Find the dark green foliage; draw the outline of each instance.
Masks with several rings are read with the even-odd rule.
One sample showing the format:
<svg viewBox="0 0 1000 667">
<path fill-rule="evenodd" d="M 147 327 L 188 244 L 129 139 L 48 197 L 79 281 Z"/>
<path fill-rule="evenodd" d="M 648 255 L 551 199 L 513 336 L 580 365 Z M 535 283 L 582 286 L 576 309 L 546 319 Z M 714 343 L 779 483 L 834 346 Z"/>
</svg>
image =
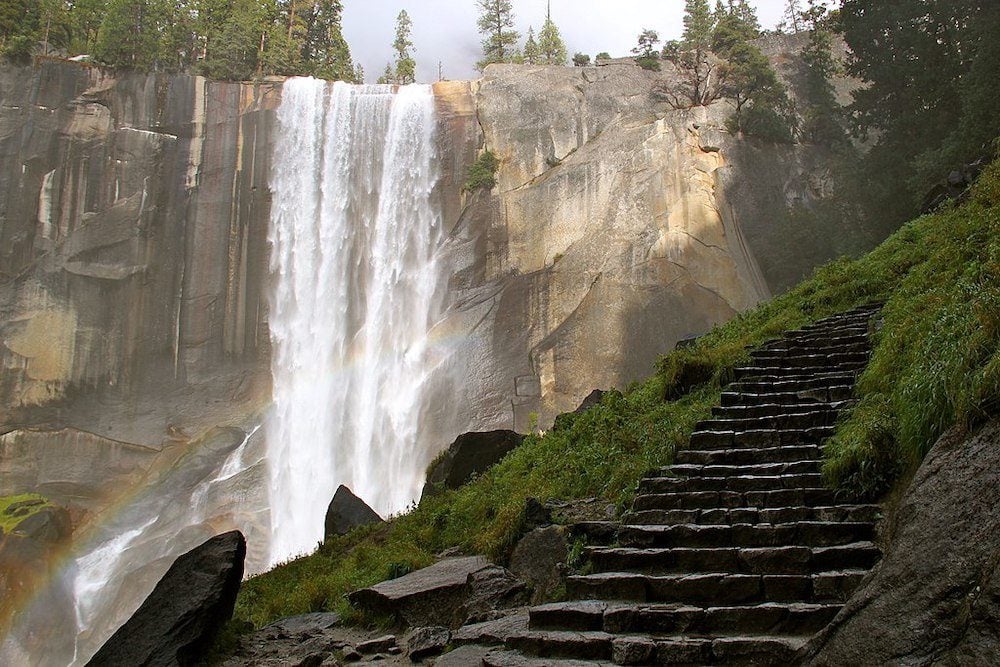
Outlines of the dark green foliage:
<svg viewBox="0 0 1000 667">
<path fill-rule="evenodd" d="M 104 19 L 99 30 L 94 55 L 97 61 L 112 67 L 148 71 L 154 69 L 163 56 L 161 36 L 167 30 L 169 14 L 167 0 L 109 0 Z"/>
<path fill-rule="evenodd" d="M 577 52 L 579 53 L 574 54 L 573 59 L 574 66 L 578 67 L 582 67 L 589 66 L 591 62 L 591 58 L 588 54 L 584 54 Z"/>
<path fill-rule="evenodd" d="M 661 71 L 661 63 L 659 58 L 656 55 L 648 57 L 639 57 L 634 60 L 642 69 L 657 72 Z"/>
<path fill-rule="evenodd" d="M 601 52 L 596 55 L 595 60 L 610 60 L 612 59 L 611 55 L 607 52 Z"/>
<path fill-rule="evenodd" d="M 499 166 L 499 161 L 495 154 L 486 149 L 477 159 L 470 168 L 469 174 L 465 186 L 466 191 L 473 191 L 483 188 L 490 190 L 496 185 L 496 180 L 495 176 Z"/>
<path fill-rule="evenodd" d="M 984 145 L 1000 134 L 1000 117 L 995 87 L 1000 58 L 996 37 L 1000 28 L 1000 3 L 982 0 L 952 0 L 948 2 L 919 0 L 845 0 L 840 15 L 846 41 L 854 54 L 849 71 L 869 84 L 855 93 L 852 109 L 857 131 L 876 142 L 858 180 L 866 185 L 868 211 L 897 220 L 912 215 L 924 193 L 940 179 L 941 172 L 980 154 Z"/>
<path fill-rule="evenodd" d="M 558 28 L 552 19 L 548 14 L 539 35 L 538 42 L 539 59 L 542 63 L 550 65 L 565 65 L 567 60 L 567 50 Z"/>
<path fill-rule="evenodd" d="M 246 80 L 252 78 L 260 65 L 260 53 L 261 34 L 260 30 L 264 17 L 261 5 L 255 0 L 234 0 L 217 36 L 212 42 L 202 65 L 202 71 L 206 76 L 217 79 L 234 80 Z"/>
<path fill-rule="evenodd" d="M 513 62 L 516 54 L 516 48 L 520 35 L 514 28 L 514 17 L 512 4 L 510 0 L 477 0 L 477 6 L 480 12 L 480 16 L 477 24 L 480 32 L 483 36 L 482 45 L 484 57 L 476 64 L 481 72 L 488 64 Z"/>
<path fill-rule="evenodd" d="M 397 17 L 396 36 L 392 46 L 395 52 L 394 82 L 400 85 L 414 84 L 416 64 L 411 54 L 413 43 L 411 38 L 412 28 L 412 21 L 404 9 Z"/>
<path fill-rule="evenodd" d="M 529 27 L 526 40 L 523 51 L 523 59 L 526 64 L 538 64 L 540 61 L 540 54 L 538 42 L 536 40 L 533 28 Z"/>
<path fill-rule="evenodd" d="M 643 69 L 653 71 L 660 71 L 661 67 L 657 50 L 657 46 L 661 41 L 657 32 L 649 29 L 645 29 L 639 34 L 637 46 L 632 49 L 633 54 L 637 55 L 635 62 Z"/>
</svg>

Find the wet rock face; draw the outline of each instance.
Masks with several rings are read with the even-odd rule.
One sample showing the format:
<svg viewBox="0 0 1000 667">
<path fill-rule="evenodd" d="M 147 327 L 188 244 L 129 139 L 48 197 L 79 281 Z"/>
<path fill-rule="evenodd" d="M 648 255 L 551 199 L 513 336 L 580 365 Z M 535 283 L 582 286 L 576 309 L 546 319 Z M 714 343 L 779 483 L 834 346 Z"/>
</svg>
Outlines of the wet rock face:
<svg viewBox="0 0 1000 667">
<path fill-rule="evenodd" d="M 177 559 L 146 600 L 129 620 L 109 639 L 88 664 L 97 667 L 104 665 L 194 665 L 202 659 L 217 632 L 231 617 L 242 578 L 247 545 L 241 533 L 235 531 L 215 537 Z"/>
<path fill-rule="evenodd" d="M 226 375 L 228 388 L 237 396 L 249 390 L 248 376 L 266 369 L 267 343 L 262 294 L 267 273 L 268 172 L 270 131 L 281 84 L 242 85 L 211 82 L 191 76 L 111 74 L 96 68 L 44 61 L 33 67 L 0 67 L 0 271 L 0 363 L 6 370 L 0 382 L 0 426 L 58 419 L 108 437 L 123 436 L 79 396 L 102 394 L 106 406 L 125 397 L 139 405 L 149 394 L 169 402 L 170 389 L 195 394 L 197 384 Z M 164 438 L 166 414 L 153 435 L 148 427 L 126 439 L 143 443 Z M 174 413 L 195 412 L 180 399 Z M 59 414 L 42 409 L 59 403 Z M 184 426 L 184 415 L 172 415 Z"/>
<path fill-rule="evenodd" d="M 4 627 L 8 619 L 24 596 L 30 595 L 56 565 L 56 559 L 68 542 L 72 533 L 72 526 L 69 512 L 65 508 L 50 505 L 43 499 L 32 499 L 10 504 L 0 518 L 11 528 L 7 534 L 0 528 L 0 628 Z"/>
<path fill-rule="evenodd" d="M 1000 653 L 1000 422 L 994 420 L 974 434 L 949 433 L 940 439 L 924 461 L 894 517 L 885 556 L 832 623 L 809 647 L 806 665 L 877 664 L 991 664 Z"/>
</svg>

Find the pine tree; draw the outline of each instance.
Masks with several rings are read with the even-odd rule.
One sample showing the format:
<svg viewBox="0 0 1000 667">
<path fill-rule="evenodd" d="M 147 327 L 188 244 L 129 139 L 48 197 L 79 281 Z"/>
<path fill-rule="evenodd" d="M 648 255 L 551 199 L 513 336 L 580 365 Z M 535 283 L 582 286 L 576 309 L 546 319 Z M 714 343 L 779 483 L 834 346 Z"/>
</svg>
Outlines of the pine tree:
<svg viewBox="0 0 1000 667">
<path fill-rule="evenodd" d="M 396 35 L 393 45 L 395 52 L 395 79 L 397 84 L 404 85 L 415 83 L 415 62 L 410 53 L 413 43 L 411 39 L 412 22 L 406 11 L 402 10 L 397 18 Z"/>
<path fill-rule="evenodd" d="M 94 51 L 94 56 L 97 61 L 116 68 L 125 68 L 147 71 L 153 69 L 160 60 L 161 52 L 160 36 L 165 26 L 166 12 L 165 2 L 161 0 L 110 0 L 100 29 Z"/>
<path fill-rule="evenodd" d="M 541 60 L 544 64 L 553 65 L 565 65 L 568 57 L 566 46 L 557 27 L 551 17 L 551 11 L 549 9 L 542 29 L 539 34 L 539 49 Z"/>
<path fill-rule="evenodd" d="M 387 63 L 381 76 L 377 80 L 377 84 L 388 85 L 396 84 L 395 77 L 395 73 L 391 64 Z"/>
<path fill-rule="evenodd" d="M 520 35 L 514 29 L 514 16 L 511 0 L 477 0 L 477 6 L 480 11 L 480 17 L 477 22 L 479 30 L 483 37 L 482 45 L 484 56 L 476 65 L 481 72 L 488 64 L 512 62 Z"/>
<path fill-rule="evenodd" d="M 787 0 L 782 23 L 781 28 L 790 29 L 793 34 L 800 32 L 803 28 L 802 23 L 802 13 L 800 0 Z"/>
<path fill-rule="evenodd" d="M 533 27 L 529 27 L 526 40 L 523 51 L 523 58 L 525 63 L 533 65 L 538 64 L 540 56 L 539 51 L 539 46 L 535 38 Z"/>
<path fill-rule="evenodd" d="M 265 9 L 257 0 L 235 0 L 212 49 L 207 53 L 202 65 L 203 73 L 212 78 L 230 80 L 247 80 L 254 77 L 260 64 L 260 44 L 263 27 L 266 16 Z"/>
<path fill-rule="evenodd" d="M 361 64 L 357 64 L 355 67 L 352 83 L 359 85 L 363 85 L 365 82 L 365 72 L 363 67 Z"/>
<path fill-rule="evenodd" d="M 684 47 L 689 50 L 709 50 L 715 23 L 712 11 L 709 6 L 708 0 L 685 0 L 685 11 L 683 20 L 684 30 L 682 40 Z"/>
</svg>

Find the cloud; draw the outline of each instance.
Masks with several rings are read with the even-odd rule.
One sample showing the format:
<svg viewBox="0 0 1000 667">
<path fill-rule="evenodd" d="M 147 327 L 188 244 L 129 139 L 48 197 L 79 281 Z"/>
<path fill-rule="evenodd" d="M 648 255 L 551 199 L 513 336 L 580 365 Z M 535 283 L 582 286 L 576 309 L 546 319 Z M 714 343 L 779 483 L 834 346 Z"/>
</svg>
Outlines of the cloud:
<svg viewBox="0 0 1000 667">
<path fill-rule="evenodd" d="M 344 0 L 344 31 L 356 62 L 363 64 L 368 82 L 373 82 L 391 60 L 396 16 L 404 8 L 412 19 L 418 80 L 424 82 L 437 81 L 439 62 L 446 78 L 455 79 L 477 78 L 475 63 L 481 56 L 480 38 L 476 25 L 478 13 L 475 0 Z M 581 52 L 592 56 L 604 50 L 617 57 L 628 55 L 640 31 L 646 28 L 657 29 L 662 39 L 674 39 L 681 35 L 684 0 L 551 0 L 552 16 L 561 31 L 570 53 Z M 524 35 L 531 24 L 538 30 L 545 18 L 546 0 L 513 0 L 517 29 Z M 786 0 L 752 0 L 764 27 L 773 27 L 780 19 Z"/>
</svg>

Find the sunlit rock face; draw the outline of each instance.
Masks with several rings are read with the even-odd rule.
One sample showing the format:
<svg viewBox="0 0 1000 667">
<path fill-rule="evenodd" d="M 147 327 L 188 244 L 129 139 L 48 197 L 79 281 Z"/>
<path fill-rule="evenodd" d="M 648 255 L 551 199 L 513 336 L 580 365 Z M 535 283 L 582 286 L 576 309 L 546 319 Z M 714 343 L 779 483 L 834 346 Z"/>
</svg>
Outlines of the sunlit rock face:
<svg viewBox="0 0 1000 667">
<path fill-rule="evenodd" d="M 474 142 L 468 127 L 478 129 L 479 147 L 491 150 L 501 160 L 495 190 L 470 194 L 454 235 L 458 268 L 452 285 L 464 294 L 455 317 L 467 327 L 483 382 L 474 395 L 476 417 L 492 425 L 525 429 L 537 420 L 544 427 L 556 414 L 573 409 L 594 388 L 622 387 L 650 373 L 655 359 L 681 339 L 701 333 L 794 284 L 816 266 L 843 253 L 870 247 L 878 238 L 859 225 L 827 229 L 806 227 L 788 213 L 797 206 L 807 208 L 832 194 L 828 153 L 813 146 L 776 146 L 733 136 L 723 128 L 733 108 L 726 100 L 694 109 L 671 109 L 655 91 L 671 84 L 672 72 L 650 73 L 626 63 L 587 68 L 492 66 L 470 88 L 442 87 L 441 96 L 453 114 L 448 128 L 453 134 Z M 795 75 L 794 44 L 768 44 L 786 75 Z"/>
</svg>

